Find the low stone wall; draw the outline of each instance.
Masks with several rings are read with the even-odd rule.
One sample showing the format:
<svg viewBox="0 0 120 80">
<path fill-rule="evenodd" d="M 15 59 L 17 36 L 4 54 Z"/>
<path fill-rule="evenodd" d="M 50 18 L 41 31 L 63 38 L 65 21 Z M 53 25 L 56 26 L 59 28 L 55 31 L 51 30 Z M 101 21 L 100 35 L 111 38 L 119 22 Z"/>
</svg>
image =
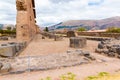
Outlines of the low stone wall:
<svg viewBox="0 0 120 80">
<path fill-rule="evenodd" d="M 16 37 L 16 35 L 11 35 L 9 36 L 0 36 L 0 40 L 6 41 L 5 40 L 15 39 Z"/>
<path fill-rule="evenodd" d="M 61 36 L 55 35 L 54 33 L 44 32 L 40 34 L 42 34 L 42 35 L 49 38 L 50 39 L 54 39 L 56 41 L 62 40 L 64 38 Z"/>
<path fill-rule="evenodd" d="M 8 69 L 6 73 L 14 74 L 15 72 L 15 74 L 19 73 L 17 74 L 22 73 L 28 71 L 40 71 L 44 70 L 55 69 L 63 67 L 67 67 L 74 66 L 78 65 L 85 64 L 98 61 L 99 60 L 95 60 L 97 59 L 89 53 L 89 52 L 81 50 L 76 50 L 74 51 L 68 51 L 65 53 L 61 53 L 61 54 L 59 53 L 55 54 L 51 54 L 38 56 L 18 57 L 11 59 L 0 58 L 0 63 L 2 63 L 3 64 L 3 68 L 4 67 L 4 63 L 10 64 L 11 67 L 9 67 L 9 72 Z M 1 67 L 0 71 L 2 69 Z M 0 73 L 0 74 L 4 74 L 2 73 Z"/>
<path fill-rule="evenodd" d="M 9 38 L 5 36 L 4 37 L 0 37 L 0 40 L 9 40 Z"/>
<path fill-rule="evenodd" d="M 115 57 L 120 58 L 120 40 L 118 39 L 111 39 L 102 41 L 98 44 L 98 49 L 97 47 L 95 51 L 97 52 L 97 53 L 105 55 L 111 57 Z"/>
<path fill-rule="evenodd" d="M 100 32 L 78 32 L 76 33 L 80 36 L 90 36 L 103 37 L 111 37 L 115 38 L 120 37 L 120 33 L 112 33 Z"/>
</svg>

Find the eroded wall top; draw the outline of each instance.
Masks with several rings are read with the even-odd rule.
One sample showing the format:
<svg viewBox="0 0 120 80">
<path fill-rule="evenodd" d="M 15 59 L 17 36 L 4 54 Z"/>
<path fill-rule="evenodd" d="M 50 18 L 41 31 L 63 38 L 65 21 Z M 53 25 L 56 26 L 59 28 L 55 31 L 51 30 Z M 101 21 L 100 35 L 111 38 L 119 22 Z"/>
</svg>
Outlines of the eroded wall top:
<svg viewBox="0 0 120 80">
<path fill-rule="evenodd" d="M 17 0 L 16 2 L 16 6 L 18 11 L 26 11 L 27 9 L 27 5 L 25 4 L 25 0 Z"/>
</svg>

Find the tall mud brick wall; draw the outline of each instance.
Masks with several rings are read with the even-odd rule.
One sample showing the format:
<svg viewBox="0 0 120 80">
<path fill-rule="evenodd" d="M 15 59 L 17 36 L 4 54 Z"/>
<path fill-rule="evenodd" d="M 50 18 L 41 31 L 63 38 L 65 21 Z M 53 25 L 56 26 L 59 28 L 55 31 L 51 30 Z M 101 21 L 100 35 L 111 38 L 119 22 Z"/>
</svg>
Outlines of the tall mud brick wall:
<svg viewBox="0 0 120 80">
<path fill-rule="evenodd" d="M 16 0 L 17 14 L 17 19 L 16 23 L 17 29 L 16 27 L 17 33 L 16 37 L 17 35 L 17 40 L 20 41 L 29 41 L 34 37 L 38 30 L 38 27 L 36 25 L 36 19 L 35 21 L 36 15 L 35 8 L 35 4 L 34 0 Z"/>
</svg>

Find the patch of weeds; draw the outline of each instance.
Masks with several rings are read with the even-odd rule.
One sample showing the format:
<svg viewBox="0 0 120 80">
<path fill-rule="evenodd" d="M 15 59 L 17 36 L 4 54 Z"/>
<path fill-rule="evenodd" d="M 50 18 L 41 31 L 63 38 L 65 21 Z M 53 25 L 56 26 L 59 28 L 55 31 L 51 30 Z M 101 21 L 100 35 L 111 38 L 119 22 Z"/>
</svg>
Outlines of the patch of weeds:
<svg viewBox="0 0 120 80">
<path fill-rule="evenodd" d="M 97 75 L 100 77 L 109 76 L 109 73 L 105 72 L 101 72 Z"/>
<path fill-rule="evenodd" d="M 96 76 L 89 76 L 89 78 L 88 76 L 86 80 L 95 80 L 99 78 Z"/>
<path fill-rule="evenodd" d="M 52 80 L 51 77 L 47 77 L 44 79 L 39 79 L 42 80 Z"/>
<path fill-rule="evenodd" d="M 109 73 L 105 72 L 100 72 L 99 74 L 95 76 L 91 76 L 87 77 L 87 79 L 85 80 L 97 80 L 101 78 L 103 78 L 109 76 Z"/>
<path fill-rule="evenodd" d="M 58 79 L 59 80 L 76 80 L 76 75 L 70 72 L 69 73 L 61 75 Z M 44 79 L 39 79 L 42 80 L 52 80 L 52 78 L 51 77 L 47 77 Z"/>
<path fill-rule="evenodd" d="M 76 80 L 76 75 L 70 72 L 66 74 L 65 74 L 61 76 L 60 75 L 60 80 Z"/>
</svg>

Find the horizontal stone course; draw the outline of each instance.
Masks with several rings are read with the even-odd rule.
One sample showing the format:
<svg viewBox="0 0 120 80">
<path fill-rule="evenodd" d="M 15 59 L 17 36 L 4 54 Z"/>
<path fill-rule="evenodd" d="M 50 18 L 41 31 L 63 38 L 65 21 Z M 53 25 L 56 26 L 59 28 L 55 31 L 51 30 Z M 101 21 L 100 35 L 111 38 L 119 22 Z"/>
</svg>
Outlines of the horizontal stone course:
<svg viewBox="0 0 120 80">
<path fill-rule="evenodd" d="M 96 58 L 89 53 L 89 52 L 81 50 L 76 50 L 74 51 L 69 51 L 71 52 L 67 51 L 66 53 L 57 54 L 59 53 L 53 54 L 44 55 L 38 56 L 32 56 L 22 57 L 18 57 L 11 59 L 6 59 L 8 58 L 4 59 L 5 58 L 1 59 L 0 60 L 1 61 L 6 63 L 7 62 L 11 64 L 11 66 L 12 70 L 8 72 L 12 73 L 16 72 L 17 73 L 30 70 L 30 71 L 45 70 L 54 69 L 64 67 L 76 66 L 77 65 L 85 64 L 93 62 L 96 62 Z M 68 52 L 70 53 L 67 53 Z"/>
</svg>

